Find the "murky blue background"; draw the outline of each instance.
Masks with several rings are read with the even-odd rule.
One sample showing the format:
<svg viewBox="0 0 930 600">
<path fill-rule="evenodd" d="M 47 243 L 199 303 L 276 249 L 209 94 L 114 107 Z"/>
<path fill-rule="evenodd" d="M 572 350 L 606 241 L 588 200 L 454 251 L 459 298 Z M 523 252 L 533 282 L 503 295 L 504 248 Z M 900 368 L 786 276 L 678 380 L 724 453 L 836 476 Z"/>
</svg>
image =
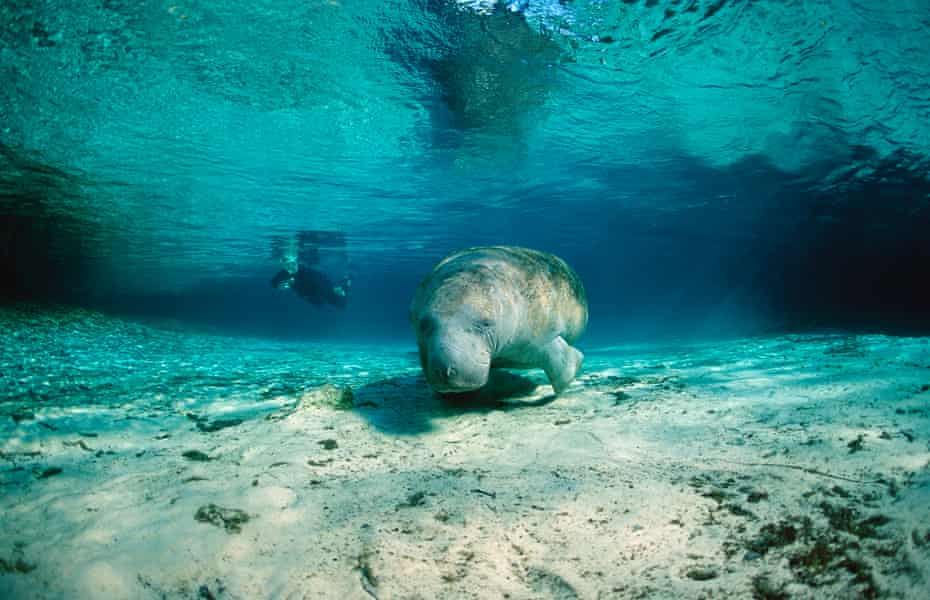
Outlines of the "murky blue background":
<svg viewBox="0 0 930 600">
<path fill-rule="evenodd" d="M 930 6 L 924 1 L 530 1 L 377 0 L 71 1 L 6 0 L 0 7 L 0 227 L 3 288 L 9 298 L 65 302 L 255 334 L 410 341 L 405 311 L 416 283 L 443 254 L 463 246 L 490 243 L 521 244 L 557 253 L 573 265 L 586 283 L 591 304 L 590 341 L 670 335 L 699 337 L 814 327 L 919 331 L 930 327 L 930 179 Z M 320 264 L 336 278 L 351 272 L 354 286 L 348 310 L 316 309 L 267 283 L 279 266 L 273 243 L 301 231 L 341 232 L 345 243 L 319 247 Z"/>
</svg>

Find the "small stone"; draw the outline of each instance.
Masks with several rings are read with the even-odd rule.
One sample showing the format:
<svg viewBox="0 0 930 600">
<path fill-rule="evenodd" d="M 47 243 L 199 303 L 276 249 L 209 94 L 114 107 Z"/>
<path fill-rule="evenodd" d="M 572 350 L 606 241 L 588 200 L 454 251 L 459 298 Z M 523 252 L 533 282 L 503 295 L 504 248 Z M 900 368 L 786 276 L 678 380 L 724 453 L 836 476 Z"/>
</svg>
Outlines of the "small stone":
<svg viewBox="0 0 930 600">
<path fill-rule="evenodd" d="M 193 461 L 204 462 L 214 460 L 210 456 L 200 451 L 196 450 L 190 450 L 185 452 L 181 455 L 188 459 Z"/>
<path fill-rule="evenodd" d="M 768 493 L 764 491 L 753 491 L 748 494 L 747 498 L 747 502 L 752 503 L 757 503 L 768 498 Z"/>
<path fill-rule="evenodd" d="M 697 581 L 705 581 L 717 578 L 718 574 L 717 570 L 711 567 L 695 567 L 690 569 L 686 572 L 686 576 L 691 579 Z"/>
<path fill-rule="evenodd" d="M 614 405 L 616 406 L 621 404 L 626 401 L 631 399 L 631 395 L 623 391 L 616 390 L 610 393 L 614 398 Z"/>
<path fill-rule="evenodd" d="M 762 600 L 785 600 L 790 596 L 780 588 L 771 582 L 764 576 L 757 576 L 752 579 L 753 597 Z"/>
<path fill-rule="evenodd" d="M 216 600 L 216 596 L 210 591 L 208 585 L 203 585 L 199 588 L 198 597 L 205 600 Z"/>
<path fill-rule="evenodd" d="M 196 426 L 199 431 L 207 433 L 215 432 L 225 428 L 237 426 L 242 423 L 242 419 L 217 419 L 210 422 L 202 421 L 204 420 L 197 421 Z"/>
<path fill-rule="evenodd" d="M 21 409 L 14 412 L 10 415 L 14 422 L 18 423 L 22 421 L 30 420 L 30 421 L 35 419 L 35 416 L 33 412 Z"/>
<path fill-rule="evenodd" d="M 405 501 L 397 505 L 397 509 L 408 508 L 412 508 L 421 505 L 425 504 L 425 498 L 426 494 L 422 491 L 418 491 L 409 495 Z"/>
<path fill-rule="evenodd" d="M 850 454 L 863 450 L 864 440 L 864 436 L 860 434 L 856 439 L 848 443 L 847 445 Z"/>
<path fill-rule="evenodd" d="M 59 467 L 49 467 L 44 470 L 37 476 L 39 479 L 43 479 L 58 475 L 62 473 L 63 469 Z"/>
<path fill-rule="evenodd" d="M 322 446 L 324 450 L 333 450 L 338 448 L 338 442 L 334 439 L 325 439 L 318 442 L 318 444 Z"/>
</svg>

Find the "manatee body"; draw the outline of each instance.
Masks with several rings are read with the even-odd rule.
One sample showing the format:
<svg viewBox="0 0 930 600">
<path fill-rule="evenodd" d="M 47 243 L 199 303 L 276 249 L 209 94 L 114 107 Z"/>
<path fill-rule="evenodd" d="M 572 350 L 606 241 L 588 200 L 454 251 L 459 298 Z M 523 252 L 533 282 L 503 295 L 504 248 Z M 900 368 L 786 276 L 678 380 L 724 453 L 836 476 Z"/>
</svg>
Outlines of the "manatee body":
<svg viewBox="0 0 930 600">
<path fill-rule="evenodd" d="M 429 385 L 438 393 L 451 393 L 475 390 L 487 384 L 490 368 L 543 368 L 556 393 L 564 391 L 575 377 L 582 363 L 583 354 L 571 345 L 584 331 L 588 316 L 586 296 L 580 279 L 564 261 L 550 254 L 520 247 L 493 246 L 469 248 L 452 254 L 443 259 L 421 283 L 412 301 L 410 316 L 416 334 L 422 367 Z"/>
</svg>

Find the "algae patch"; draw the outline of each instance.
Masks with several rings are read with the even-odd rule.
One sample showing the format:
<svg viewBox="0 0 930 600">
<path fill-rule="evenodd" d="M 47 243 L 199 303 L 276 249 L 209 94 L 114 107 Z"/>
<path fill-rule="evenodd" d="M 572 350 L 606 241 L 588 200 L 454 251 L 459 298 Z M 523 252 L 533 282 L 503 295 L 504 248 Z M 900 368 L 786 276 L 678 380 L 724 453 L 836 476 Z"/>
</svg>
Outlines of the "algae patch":
<svg viewBox="0 0 930 600">
<path fill-rule="evenodd" d="M 194 517 L 196 521 L 212 524 L 219 527 L 223 527 L 227 533 L 240 533 L 242 525 L 251 519 L 250 515 L 244 511 L 238 509 L 221 507 L 212 503 L 201 507 L 197 510 Z"/>
<path fill-rule="evenodd" d="M 354 408 L 354 395 L 350 386 L 338 386 L 330 384 L 326 384 L 306 391 L 299 397 L 299 408 L 327 408 L 339 410 L 348 410 Z"/>
<path fill-rule="evenodd" d="M 13 545 L 13 550 L 9 558 L 0 558 L 0 573 L 17 574 L 25 574 L 29 573 L 37 568 L 35 564 L 28 561 L 24 558 L 24 548 L 25 544 L 22 542 L 15 542 Z"/>
</svg>

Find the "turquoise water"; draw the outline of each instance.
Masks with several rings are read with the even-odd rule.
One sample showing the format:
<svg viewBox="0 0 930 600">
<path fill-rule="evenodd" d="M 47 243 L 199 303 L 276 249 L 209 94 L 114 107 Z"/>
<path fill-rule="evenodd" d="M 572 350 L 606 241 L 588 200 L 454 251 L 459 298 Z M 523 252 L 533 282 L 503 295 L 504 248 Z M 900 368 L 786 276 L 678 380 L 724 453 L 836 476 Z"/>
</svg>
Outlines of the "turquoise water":
<svg viewBox="0 0 930 600">
<path fill-rule="evenodd" d="M 607 0 L 98 0 L 4 0 L 0 5 L 0 598 L 930 598 L 930 279 L 930 5 L 925 1 Z M 407 308 L 419 281 L 448 252 L 479 244 L 523 245 L 557 254 L 575 268 L 586 290 L 591 319 L 577 346 L 586 356 L 578 377 L 558 396 L 542 370 L 494 371 L 487 386 L 465 395 L 436 396 L 423 376 Z M 308 302 L 282 284 L 299 262 L 332 280 L 328 305 Z"/>
<path fill-rule="evenodd" d="M 31 294 L 143 312 L 223 314 L 222 325 L 243 321 L 240 297 L 273 313 L 301 314 L 313 323 L 298 334 L 397 336 L 412 286 L 445 253 L 461 246 L 486 243 L 523 244 L 561 254 L 581 272 L 603 331 L 697 333 L 804 325 L 849 326 L 903 313 L 906 324 L 925 324 L 913 279 L 928 264 L 926 161 L 930 144 L 928 9 L 924 2 L 602 2 L 378 1 L 304 0 L 297 2 L 6 2 L 0 10 L 0 170 L 7 279 Z M 334 270 L 352 270 L 357 286 L 349 311 L 322 319 L 261 289 L 277 267 L 271 240 L 301 231 L 341 232 L 347 244 Z M 291 326 L 278 324 L 270 332 L 292 333 Z"/>
</svg>

